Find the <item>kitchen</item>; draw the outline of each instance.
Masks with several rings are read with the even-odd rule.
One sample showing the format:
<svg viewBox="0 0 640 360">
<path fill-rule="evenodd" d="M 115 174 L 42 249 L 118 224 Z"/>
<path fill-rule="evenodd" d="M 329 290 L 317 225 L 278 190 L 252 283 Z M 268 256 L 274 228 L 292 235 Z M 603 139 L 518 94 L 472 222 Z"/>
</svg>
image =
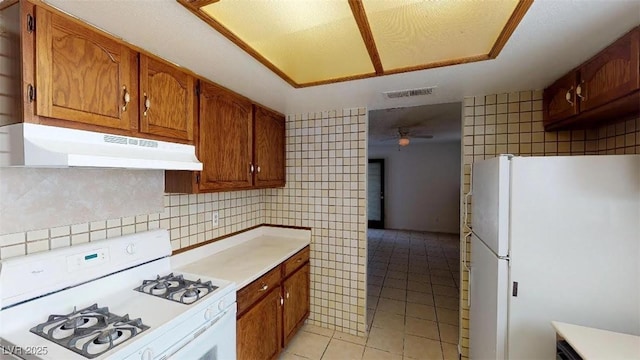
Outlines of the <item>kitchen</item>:
<svg viewBox="0 0 640 360">
<path fill-rule="evenodd" d="M 335 87 L 316 87 L 294 90 L 230 43 L 218 39 L 217 52 L 206 48 L 185 49 L 189 42 L 182 39 L 193 37 L 201 39 L 216 33 L 176 4 L 167 2 L 168 9 L 153 9 L 186 29 L 180 35 L 159 36 L 134 27 L 138 19 L 153 19 L 146 6 L 119 4 L 124 7 L 74 2 L 69 11 L 141 47 L 165 56 L 258 102 L 291 114 L 286 126 L 292 147 L 287 153 L 287 185 L 285 189 L 249 190 L 192 195 L 164 195 L 162 171 L 19 169 L 2 169 L 3 190 L 2 199 L 10 208 L 2 211 L 2 258 L 157 228 L 170 229 L 172 249 L 185 247 L 264 223 L 313 227 L 311 323 L 358 335 L 364 335 L 366 241 L 364 220 L 364 182 L 362 170 L 365 164 L 366 144 L 366 107 L 371 104 L 367 97 L 377 97 L 379 92 L 353 93 L 346 83 L 337 83 Z M 583 11 L 582 31 L 590 30 L 596 44 L 576 45 L 576 58 L 556 59 L 556 66 L 524 50 L 527 46 L 547 46 L 531 32 L 522 34 L 530 37 L 507 43 L 503 53 L 496 60 L 455 67 L 462 77 L 477 79 L 459 94 L 464 97 L 465 128 L 481 126 L 488 131 L 491 125 L 467 124 L 468 118 L 489 114 L 492 103 L 506 107 L 505 114 L 531 113 L 526 107 L 539 111 L 543 93 L 526 89 L 541 89 L 573 67 L 578 65 L 638 23 L 632 3 L 601 15 L 601 10 L 556 6 L 544 11 L 542 5 L 534 4 L 520 26 L 526 26 L 528 16 L 547 16 L 558 21 L 547 24 L 547 34 L 562 30 L 565 24 L 558 19 L 568 18 L 576 11 Z M 541 129 L 521 127 L 519 140 L 496 143 L 495 153 L 533 153 L 542 155 L 615 151 L 620 148 L 618 137 L 638 130 L 612 125 L 586 133 L 583 140 L 560 133 L 542 133 Z M 329 137 L 335 136 L 336 149 L 344 151 L 335 174 L 324 169 L 322 149 L 311 136 L 321 130 L 325 117 L 329 124 Z M 520 86 L 495 85 L 488 75 L 476 75 L 486 67 L 499 66 L 520 51 L 526 54 L 521 68 L 503 68 L 504 78 L 520 78 Z M 389 76 L 384 90 L 424 86 L 424 80 L 411 73 Z M 448 99 L 442 69 L 422 71 L 435 77 L 427 83 L 437 82 L 443 91 L 431 101 L 444 102 L 461 98 Z M 470 144 L 464 147 L 465 164 L 490 154 Z M 541 80 L 524 70 L 527 66 L 550 72 Z M 196 65 L 198 59 L 187 55 L 195 53 L 220 67 Z M 470 316 L 462 308 L 463 349 L 465 345 L 464 322 Z M 542 134 L 543 138 L 526 142 L 526 134 Z M 219 226 L 213 227 L 213 211 L 219 211 Z M 110 27 L 111 19 L 132 19 Z M 238 63 L 245 64 L 240 74 L 232 68 Z M 577 30 L 572 36 L 576 42 L 583 37 Z M 463 184 L 470 184 L 466 165 Z M 65 10 L 65 2 L 50 2 Z M 606 24 L 607 31 L 593 32 Z M 327 192 L 332 203 L 323 203 Z M 512 149 L 521 140 L 523 148 Z M 613 18 L 617 19 L 615 28 L 610 24 Z M 516 110 L 511 103 L 522 104 Z M 349 132 L 345 134 L 344 124 L 349 126 Z M 464 133 L 474 137 L 479 133 Z M 498 95 L 473 96 L 494 93 Z"/>
</svg>

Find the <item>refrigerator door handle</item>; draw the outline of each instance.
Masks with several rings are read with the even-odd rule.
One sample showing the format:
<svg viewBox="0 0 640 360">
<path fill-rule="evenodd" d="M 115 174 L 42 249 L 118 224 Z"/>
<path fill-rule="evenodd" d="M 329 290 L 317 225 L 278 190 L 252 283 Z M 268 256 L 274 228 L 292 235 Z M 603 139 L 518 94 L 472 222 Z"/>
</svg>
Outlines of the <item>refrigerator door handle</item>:
<svg viewBox="0 0 640 360">
<path fill-rule="evenodd" d="M 468 223 L 468 209 L 467 209 L 469 202 L 469 197 L 472 195 L 473 191 L 473 166 L 471 166 L 470 171 L 470 179 L 469 192 L 465 193 L 463 197 L 463 232 L 466 228 L 466 231 L 471 232 L 471 229 Z"/>
<path fill-rule="evenodd" d="M 473 276 L 472 275 L 473 273 L 471 268 L 468 268 L 469 277 L 468 284 L 469 290 L 468 288 L 467 297 L 467 308 L 469 309 L 471 308 L 471 304 L 470 302 L 472 290 L 471 291 L 472 284 L 472 280 Z"/>
<path fill-rule="evenodd" d="M 472 231 L 471 228 L 468 223 L 468 210 L 469 198 L 472 194 L 472 188 L 468 193 L 464 194 L 463 201 L 463 230 L 470 232 Z"/>
<path fill-rule="evenodd" d="M 466 234 L 463 237 L 461 244 L 461 257 L 462 261 L 461 261 L 464 268 L 467 272 L 470 272 L 470 267 L 469 263 L 467 259 L 467 249 L 468 239 L 471 237 L 472 233 L 470 232 Z"/>
</svg>

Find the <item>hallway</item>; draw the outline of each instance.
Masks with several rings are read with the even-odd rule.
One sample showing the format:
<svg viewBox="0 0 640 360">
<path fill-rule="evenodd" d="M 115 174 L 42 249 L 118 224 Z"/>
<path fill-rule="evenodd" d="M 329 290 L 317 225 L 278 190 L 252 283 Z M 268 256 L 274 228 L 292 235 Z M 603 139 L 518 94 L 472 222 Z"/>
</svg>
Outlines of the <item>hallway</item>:
<svg viewBox="0 0 640 360">
<path fill-rule="evenodd" d="M 368 273 L 367 326 L 369 330 L 368 346 L 400 355 L 407 359 L 457 359 L 458 328 L 459 318 L 459 235 L 422 232 L 370 229 L 368 233 Z"/>
<path fill-rule="evenodd" d="M 281 355 L 279 359 L 345 360 L 349 359 L 364 360 L 458 360 L 457 350 L 458 336 L 459 246 L 458 235 L 422 232 L 368 229 L 368 254 L 367 337 L 358 337 L 306 324 Z"/>
</svg>

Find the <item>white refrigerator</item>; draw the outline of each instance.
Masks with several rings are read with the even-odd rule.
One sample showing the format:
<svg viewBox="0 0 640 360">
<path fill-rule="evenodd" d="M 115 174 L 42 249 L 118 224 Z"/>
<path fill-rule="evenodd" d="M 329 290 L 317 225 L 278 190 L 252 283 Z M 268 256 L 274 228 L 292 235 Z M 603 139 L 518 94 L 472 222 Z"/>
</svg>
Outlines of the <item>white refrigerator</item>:
<svg viewBox="0 0 640 360">
<path fill-rule="evenodd" d="M 470 280 L 470 359 L 555 359 L 555 333 L 551 324 L 553 320 L 631 334 L 640 335 L 640 155 L 537 157 L 502 156 L 474 163 L 472 170 L 472 218 Z"/>
</svg>

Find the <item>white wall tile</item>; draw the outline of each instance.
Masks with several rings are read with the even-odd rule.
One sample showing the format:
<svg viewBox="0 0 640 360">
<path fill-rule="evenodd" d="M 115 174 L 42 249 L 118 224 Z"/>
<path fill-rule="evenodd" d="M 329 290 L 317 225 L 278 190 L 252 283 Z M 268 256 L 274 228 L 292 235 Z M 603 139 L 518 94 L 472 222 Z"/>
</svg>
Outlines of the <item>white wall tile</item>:
<svg viewBox="0 0 640 360">
<path fill-rule="evenodd" d="M 2 235 L 0 235 L 0 247 L 3 247 L 13 245 L 20 243 L 24 243 L 26 240 L 26 234 L 23 232 L 19 233 L 17 233 Z"/>
<path fill-rule="evenodd" d="M 49 229 L 42 229 L 44 230 L 39 230 L 31 231 L 27 232 L 27 241 L 33 241 L 37 240 L 48 239 L 49 237 Z"/>
</svg>

